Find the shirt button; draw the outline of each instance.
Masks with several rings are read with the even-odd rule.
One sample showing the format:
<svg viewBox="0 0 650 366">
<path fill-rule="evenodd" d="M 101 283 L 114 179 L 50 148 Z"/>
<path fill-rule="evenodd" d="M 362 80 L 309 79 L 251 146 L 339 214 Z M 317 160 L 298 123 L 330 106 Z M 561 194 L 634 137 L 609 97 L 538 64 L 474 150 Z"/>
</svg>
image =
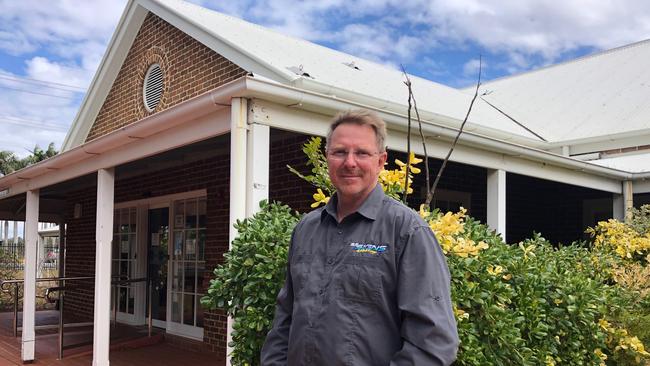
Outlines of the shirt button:
<svg viewBox="0 0 650 366">
<path fill-rule="evenodd" d="M 322 288 L 320 291 L 319 289 L 319 295 L 323 295 L 323 291 L 324 292 Z"/>
<path fill-rule="evenodd" d="M 326 263 L 330 265 L 334 263 L 334 259 L 333 258 L 329 258 L 327 261 L 328 262 Z"/>
<path fill-rule="evenodd" d="M 340 236 L 342 233 L 342 231 L 339 230 L 338 233 Z"/>
</svg>

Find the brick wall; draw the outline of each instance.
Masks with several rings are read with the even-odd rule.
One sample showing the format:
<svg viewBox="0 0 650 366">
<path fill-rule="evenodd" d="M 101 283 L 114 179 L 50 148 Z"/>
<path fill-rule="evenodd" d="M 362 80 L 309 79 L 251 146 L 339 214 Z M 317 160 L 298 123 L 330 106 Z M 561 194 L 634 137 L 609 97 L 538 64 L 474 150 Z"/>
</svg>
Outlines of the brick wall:
<svg viewBox="0 0 650 366">
<path fill-rule="evenodd" d="M 304 143 L 308 141 L 311 136 L 290 132 L 275 129 L 271 129 L 271 141 L 269 183 L 269 199 L 272 201 L 279 201 L 289 206 L 293 209 L 303 213 L 313 210 L 310 206 L 313 202 L 312 196 L 315 192 L 315 187 L 296 176 L 288 170 L 287 164 L 293 167 L 303 174 L 310 174 L 311 167 L 308 167 L 306 163 L 306 157 L 302 150 Z"/>
<path fill-rule="evenodd" d="M 94 276 L 95 270 L 95 249 L 96 199 L 97 186 L 95 185 L 90 187 L 74 191 L 66 196 L 66 203 L 65 222 L 67 223 L 66 232 L 65 277 Z M 65 315 L 78 321 L 93 321 L 94 280 L 69 282 L 66 286 L 74 286 L 74 290 L 66 292 L 64 307 Z M 74 204 L 81 204 L 82 214 L 79 219 L 74 219 Z"/>
<path fill-rule="evenodd" d="M 207 214 L 206 267 L 210 274 L 218 263 L 223 262 L 223 253 L 228 249 L 229 221 L 229 154 L 223 154 L 187 164 L 127 178 L 121 180 L 118 167 L 115 188 L 115 202 L 123 202 L 202 189 L 207 189 Z M 305 172 L 305 160 L 300 148 L 308 136 L 272 130 L 272 141 L 270 175 L 271 179 L 270 196 L 271 200 L 279 200 L 302 212 L 309 211 L 312 200 L 313 188 L 288 171 L 285 165 L 289 164 Z M 95 257 L 95 233 L 96 185 L 71 192 L 67 197 L 66 221 L 68 225 L 67 236 L 67 275 L 88 276 L 94 275 Z M 65 307 L 67 316 L 72 316 L 81 321 L 91 321 L 93 316 L 94 285 L 92 281 L 67 294 Z M 227 318 L 222 311 L 209 311 L 204 314 L 204 341 L 207 347 L 225 356 L 226 342 L 226 324 Z M 75 203 L 82 203 L 83 215 L 79 220 L 72 217 Z M 207 287 L 211 276 L 207 275 L 202 286 Z"/>
<path fill-rule="evenodd" d="M 287 163 L 304 174 L 310 174 L 310 168 L 306 164 L 306 157 L 302 150 L 302 146 L 311 136 L 302 134 L 271 129 L 271 137 L 272 143 L 270 165 L 271 172 L 270 181 L 270 199 L 280 201 L 301 212 L 307 212 L 311 210 L 312 196 L 315 191 L 314 187 L 297 177 L 286 168 Z M 486 222 L 487 208 L 487 169 L 459 163 L 449 162 L 438 186 L 439 189 L 467 192 L 471 193 L 471 205 L 469 214 L 482 222 Z M 426 192 L 426 182 L 424 174 L 424 162 L 417 165 L 422 169 L 422 173 L 415 175 L 413 186 L 415 194 L 409 199 L 409 206 L 415 207 L 424 202 L 424 195 L 420 195 L 420 192 Z M 394 159 L 406 160 L 406 154 L 389 150 L 388 163 L 387 169 L 395 169 Z M 432 183 L 442 163 L 441 159 L 430 159 L 430 183 Z"/>
<path fill-rule="evenodd" d="M 91 140 L 157 112 L 199 95 L 244 75 L 244 70 L 155 15 L 149 13 L 139 31 L 120 71 L 85 141 Z M 160 63 L 164 78 L 164 92 L 160 103 L 153 112 L 148 112 L 143 104 L 142 89 L 146 72 L 152 63 Z"/>
<path fill-rule="evenodd" d="M 173 194 L 202 189 L 207 191 L 206 269 L 211 272 L 217 264 L 223 262 L 223 253 L 228 250 L 229 196 L 228 188 L 229 180 L 229 155 L 222 155 L 176 167 L 125 179 L 117 179 L 115 185 L 115 199 L 117 203 L 139 199 Z M 67 211 L 68 230 L 67 235 L 67 258 L 66 275 L 93 276 L 95 261 L 95 230 L 96 186 L 72 193 L 67 199 L 69 207 Z M 93 315 L 93 284 L 91 282 L 67 294 L 65 306 L 66 314 L 72 315 L 79 320 L 91 320 Z M 212 350 L 225 354 L 226 344 L 225 340 L 226 318 L 222 311 L 206 311 L 204 315 L 204 340 Z M 83 206 L 83 215 L 81 219 L 72 218 L 73 205 L 80 202 Z M 210 273 L 205 276 L 202 288 L 205 290 L 209 284 Z"/>
</svg>

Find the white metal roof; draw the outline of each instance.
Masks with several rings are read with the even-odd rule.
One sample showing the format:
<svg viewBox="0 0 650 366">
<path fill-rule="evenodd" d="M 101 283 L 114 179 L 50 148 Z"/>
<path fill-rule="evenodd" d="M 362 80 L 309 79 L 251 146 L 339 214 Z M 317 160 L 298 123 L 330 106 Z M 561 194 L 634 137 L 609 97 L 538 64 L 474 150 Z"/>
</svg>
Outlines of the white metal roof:
<svg viewBox="0 0 650 366">
<path fill-rule="evenodd" d="M 648 62 L 650 58 L 650 40 L 640 42 L 556 65 L 513 76 L 507 77 L 483 84 L 481 90 L 487 94 L 482 98 L 498 107 L 513 118 L 553 143 L 570 142 L 599 138 L 604 140 L 627 135 L 650 134 L 650 69 Z M 467 88 L 464 92 L 469 93 L 471 88 Z"/>
<path fill-rule="evenodd" d="M 590 161 L 591 163 L 605 167 L 633 173 L 637 173 L 648 172 L 650 165 L 650 152 L 646 152 L 646 153 L 621 156 Z"/>
<path fill-rule="evenodd" d="M 408 91 L 404 83 L 405 78 L 400 71 L 303 40 L 284 35 L 266 28 L 180 0 L 150 0 L 158 5 L 240 52 L 242 56 L 252 59 L 264 66 L 252 71 L 275 80 L 302 88 L 340 97 L 350 95 L 354 98 L 371 98 L 389 105 L 399 105 L 405 115 L 408 96 Z M 456 125 L 464 119 L 472 97 L 456 89 L 414 76 L 410 76 L 420 112 L 427 112 L 431 115 L 439 116 L 438 123 L 445 121 L 451 125 Z M 504 140 L 511 140 L 532 144 L 541 140 L 483 102 L 477 99 L 466 130 L 494 136 Z M 182 28 L 184 24 L 178 23 L 182 30 L 189 31 Z"/>
</svg>

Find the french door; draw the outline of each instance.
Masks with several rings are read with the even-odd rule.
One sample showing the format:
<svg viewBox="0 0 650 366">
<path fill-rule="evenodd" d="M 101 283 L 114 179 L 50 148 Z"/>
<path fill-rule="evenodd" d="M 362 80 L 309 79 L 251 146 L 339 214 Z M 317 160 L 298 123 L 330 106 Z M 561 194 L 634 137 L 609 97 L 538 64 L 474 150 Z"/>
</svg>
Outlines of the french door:
<svg viewBox="0 0 650 366">
<path fill-rule="evenodd" d="M 200 300 L 203 295 L 206 281 L 205 252 L 207 220 L 205 190 L 116 204 L 114 215 L 113 262 L 113 275 L 125 279 L 150 278 L 151 305 L 153 326 L 165 328 L 167 332 L 202 340 L 204 318 Z M 113 302 L 116 306 L 118 321 L 142 325 L 146 319 L 146 285 L 144 281 L 132 284 L 118 285 L 113 292 Z"/>
</svg>

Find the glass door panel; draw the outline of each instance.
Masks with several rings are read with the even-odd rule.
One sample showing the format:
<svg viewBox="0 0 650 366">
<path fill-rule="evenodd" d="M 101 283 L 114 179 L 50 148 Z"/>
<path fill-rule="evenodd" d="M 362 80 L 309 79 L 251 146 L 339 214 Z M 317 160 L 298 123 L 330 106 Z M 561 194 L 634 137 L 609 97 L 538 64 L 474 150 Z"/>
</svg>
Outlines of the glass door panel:
<svg viewBox="0 0 650 366">
<path fill-rule="evenodd" d="M 135 207 L 114 209 L 113 240 L 112 247 L 112 273 L 113 279 L 125 280 L 132 279 L 136 266 L 137 234 L 137 211 Z M 118 313 L 134 315 L 135 292 L 135 288 L 134 284 L 125 284 L 112 288 L 112 307 L 117 306 Z"/>
<path fill-rule="evenodd" d="M 169 207 L 149 209 L 148 218 L 149 225 L 148 232 L 148 270 L 151 288 L 151 301 L 152 319 L 164 322 L 167 318 L 167 287 L 169 238 Z"/>
<path fill-rule="evenodd" d="M 172 255 L 171 292 L 171 321 L 188 327 L 203 328 L 203 312 L 200 305 L 200 298 L 204 295 L 205 249 L 207 220 L 206 215 L 206 199 L 202 197 L 175 201 L 173 205 L 173 239 L 174 247 Z"/>
</svg>

